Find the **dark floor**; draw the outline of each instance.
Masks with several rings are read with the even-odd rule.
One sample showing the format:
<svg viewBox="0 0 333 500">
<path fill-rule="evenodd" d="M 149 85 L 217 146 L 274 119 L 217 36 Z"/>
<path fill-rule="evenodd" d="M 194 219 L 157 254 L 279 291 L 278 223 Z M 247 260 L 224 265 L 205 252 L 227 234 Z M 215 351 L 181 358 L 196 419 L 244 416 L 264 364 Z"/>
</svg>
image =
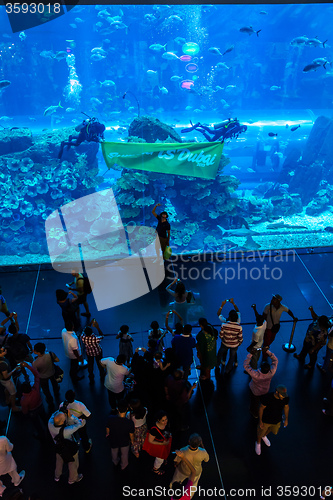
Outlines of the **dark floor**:
<svg viewBox="0 0 333 500">
<path fill-rule="evenodd" d="M 319 498 L 319 488 L 332 482 L 330 467 L 332 444 L 332 418 L 322 415 L 322 398 L 326 396 L 330 380 L 316 369 L 308 371 L 289 353 L 281 348 L 289 340 L 292 324 L 287 313 L 282 317 L 284 321 L 272 348 L 279 360 L 279 366 L 271 387 L 281 382 L 287 386 L 290 399 L 290 424 L 271 439 L 272 445 L 269 449 L 263 445 L 262 456 L 255 455 L 256 422 L 248 412 L 249 397 L 248 376 L 243 373 L 242 365 L 250 339 L 254 320 L 251 305 L 255 301 L 260 312 L 274 293 L 281 293 L 284 302 L 300 320 L 296 327 L 294 342 L 299 352 L 310 317 L 308 308 L 311 304 L 319 314 L 332 315 L 333 259 L 332 249 L 323 249 L 310 253 L 299 251 L 287 256 L 283 253 L 242 260 L 240 253 L 233 262 L 184 262 L 184 278 L 187 288 L 199 294 L 190 316 L 194 325 L 198 317 L 205 316 L 211 323 L 218 324 L 216 312 L 223 299 L 233 297 L 241 312 L 245 340 L 239 350 L 239 365 L 227 379 L 215 373 L 211 382 L 201 383 L 191 401 L 190 430 L 174 436 L 174 446 L 185 446 L 190 433 L 199 432 L 210 455 L 209 463 L 205 464 L 200 484 L 210 498 L 225 498 L 222 491 L 213 492 L 213 488 L 222 489 L 237 498 L 256 496 L 247 489 L 254 488 L 257 497 L 285 498 L 289 493 L 277 487 L 295 486 L 290 497 Z M 11 415 L 7 436 L 15 445 L 13 454 L 20 469 L 26 470 L 23 488 L 27 495 L 38 491 L 44 500 L 131 498 L 122 487 L 147 488 L 159 485 L 167 487 L 173 473 L 172 462 L 163 478 L 152 476 L 150 459 L 144 456 L 138 460 L 131 456 L 129 471 L 122 476 L 119 471 L 114 471 L 105 437 L 105 423 L 109 408 L 106 391 L 97 376 L 95 386 L 89 385 L 87 375 L 75 388 L 78 399 L 83 401 L 92 412 L 92 419 L 88 423 L 89 434 L 93 441 L 93 450 L 88 456 L 80 452 L 80 469 L 85 477 L 78 485 L 68 486 L 65 479 L 56 484 L 53 480 L 55 458 L 52 443 L 42 444 L 33 438 L 30 423 L 21 415 Z M 55 289 L 64 288 L 69 276 L 45 268 L 2 269 L 0 282 L 9 307 L 19 313 L 20 331 L 28 333 L 33 343 L 42 338 L 48 349 L 56 352 L 64 369 L 68 373 L 68 362 L 64 357 L 60 333 L 63 326 L 60 310 L 55 302 Z M 104 355 L 118 355 L 118 345 L 115 336 L 121 324 L 127 323 L 134 334 L 134 348 L 146 344 L 148 327 L 154 318 L 163 325 L 169 299 L 163 288 L 171 281 L 167 280 L 158 289 L 130 303 L 97 313 L 92 294 L 89 298 L 92 316 L 97 318 L 106 337 L 103 342 Z M 66 377 L 61 385 L 61 395 L 72 385 Z M 0 411 L 0 419 L 9 414 L 4 406 Z M 197 379 L 198 374 L 193 366 L 191 380 Z M 261 488 L 273 487 L 263 495 Z M 179 271 L 178 262 L 173 262 L 174 269 Z M 170 345 L 170 333 L 165 344 Z M 325 348 L 319 353 L 320 361 Z M 156 492 L 150 497 L 159 498 Z M 149 497 L 147 490 L 143 496 Z"/>
</svg>

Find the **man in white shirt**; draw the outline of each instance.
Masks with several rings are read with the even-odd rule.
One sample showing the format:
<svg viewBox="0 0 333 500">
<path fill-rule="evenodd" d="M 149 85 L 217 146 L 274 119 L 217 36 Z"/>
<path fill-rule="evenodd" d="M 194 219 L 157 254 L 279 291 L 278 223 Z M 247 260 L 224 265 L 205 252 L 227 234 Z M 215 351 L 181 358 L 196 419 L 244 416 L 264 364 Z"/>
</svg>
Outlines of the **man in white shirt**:
<svg viewBox="0 0 333 500">
<path fill-rule="evenodd" d="M 83 379 L 85 376 L 79 377 L 78 375 L 79 361 L 82 361 L 82 356 L 79 341 L 77 336 L 73 330 L 74 326 L 73 323 L 69 321 L 65 323 L 65 327 L 62 331 L 62 337 L 64 348 L 65 354 L 70 360 L 70 371 L 69 373 L 73 383 Z"/>
<path fill-rule="evenodd" d="M 73 390 L 68 390 L 65 394 L 65 402 L 61 403 L 59 409 L 64 412 L 69 411 L 71 416 L 74 416 L 82 420 L 84 426 L 79 429 L 78 431 L 81 441 L 85 453 L 90 453 L 92 446 L 92 440 L 88 437 L 86 425 L 86 421 L 91 417 L 91 413 L 86 406 L 82 402 L 75 399 L 75 394 Z"/>
<path fill-rule="evenodd" d="M 185 447 L 179 451 L 183 452 L 185 457 L 195 469 L 195 476 L 193 482 L 193 487 L 196 487 L 202 473 L 202 462 L 209 462 L 209 455 L 203 446 L 202 442 L 202 438 L 197 434 L 192 434 L 189 439 L 189 444 Z M 189 467 L 177 456 L 174 461 L 177 466 L 170 484 L 169 487 L 172 488 L 173 483 L 178 482 L 182 483 L 185 479 L 190 477 L 191 471 Z M 193 488 L 191 491 L 191 497 L 195 494 L 195 489 Z"/>
<path fill-rule="evenodd" d="M 111 357 L 104 358 L 100 361 L 101 365 L 106 368 L 107 372 L 104 384 L 108 391 L 109 402 L 112 410 L 116 410 L 118 401 L 123 400 L 125 393 L 124 378 L 130 373 L 126 366 L 123 365 L 126 363 L 126 356 L 121 354 L 115 359 Z"/>
</svg>

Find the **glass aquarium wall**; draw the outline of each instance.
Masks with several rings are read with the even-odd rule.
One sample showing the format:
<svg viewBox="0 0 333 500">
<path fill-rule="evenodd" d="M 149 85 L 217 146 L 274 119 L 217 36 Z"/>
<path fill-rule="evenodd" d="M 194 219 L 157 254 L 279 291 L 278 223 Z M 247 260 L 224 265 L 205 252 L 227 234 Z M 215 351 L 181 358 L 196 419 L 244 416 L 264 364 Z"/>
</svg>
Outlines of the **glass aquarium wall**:
<svg viewBox="0 0 333 500">
<path fill-rule="evenodd" d="M 50 262 L 49 249 L 66 257 L 66 229 L 60 215 L 70 206 L 72 239 L 77 244 L 84 241 L 91 259 L 98 259 L 101 252 L 120 246 L 115 234 L 102 244 L 99 236 L 111 231 L 118 216 L 129 235 L 138 226 L 157 226 L 152 209 L 157 203 L 156 213 L 167 211 L 171 228 L 170 242 L 174 253 L 219 252 L 329 246 L 333 241 L 333 100 L 333 6 L 329 4 L 301 5 L 78 5 L 50 22 L 46 14 L 40 18 L 42 24 L 13 33 L 5 7 L 0 7 L 0 212 L 1 216 L 0 251 L 2 265 Z M 169 169 L 162 160 L 168 155 L 188 160 Z M 84 214 L 76 217 L 73 201 L 87 197 Z M 145 152 L 137 162 L 128 161 L 137 145 Z M 108 142 L 116 150 L 121 147 L 122 155 L 106 156 Z M 102 193 L 115 194 L 116 206 L 110 207 Z M 149 144 L 157 145 L 157 157 L 153 159 Z M 48 226 L 48 244 L 44 225 Z"/>
</svg>

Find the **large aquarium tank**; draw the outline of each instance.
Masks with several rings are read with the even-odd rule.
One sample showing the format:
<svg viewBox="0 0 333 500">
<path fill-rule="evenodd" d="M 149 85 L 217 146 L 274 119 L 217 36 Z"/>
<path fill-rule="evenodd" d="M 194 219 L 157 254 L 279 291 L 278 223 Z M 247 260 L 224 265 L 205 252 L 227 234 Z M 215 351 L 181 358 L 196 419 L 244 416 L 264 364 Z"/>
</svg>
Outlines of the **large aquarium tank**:
<svg viewBox="0 0 333 500">
<path fill-rule="evenodd" d="M 14 4 L 22 11 L 16 12 L 5 6 L 0 7 L 0 224 L 0 252 L 2 265 L 19 265 L 50 262 L 50 250 L 59 254 L 66 245 L 63 228 L 54 222 L 67 207 L 72 207 L 72 230 L 76 243 L 85 238 L 92 260 L 108 249 L 118 247 L 117 235 L 101 241 L 99 235 L 108 232 L 119 215 L 128 234 L 138 227 L 156 227 L 153 207 L 159 203 L 156 212 L 167 211 L 171 227 L 171 245 L 174 253 L 248 251 L 329 246 L 333 244 L 333 41 L 332 28 L 333 8 L 331 4 L 263 5 L 77 5 L 71 8 L 40 5 L 37 13 L 27 4 Z M 75 220 L 75 201 L 84 199 L 85 213 Z M 140 151 L 140 161 L 131 161 L 133 148 Z M 89 234 L 83 234 L 82 219 L 89 224 Z M 110 191 L 117 205 L 110 207 Z"/>
</svg>

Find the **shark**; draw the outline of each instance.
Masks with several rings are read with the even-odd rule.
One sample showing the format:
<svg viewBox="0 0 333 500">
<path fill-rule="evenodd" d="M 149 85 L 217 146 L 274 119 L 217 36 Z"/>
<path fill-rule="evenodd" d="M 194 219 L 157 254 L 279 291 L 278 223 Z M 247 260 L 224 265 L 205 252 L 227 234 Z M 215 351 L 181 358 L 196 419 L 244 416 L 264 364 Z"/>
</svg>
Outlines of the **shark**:
<svg viewBox="0 0 333 500">
<path fill-rule="evenodd" d="M 226 236 L 231 237 L 229 236 L 233 236 L 246 237 L 252 235 L 258 235 L 259 233 L 247 228 L 243 225 L 242 228 L 236 229 L 225 229 L 222 227 L 218 225 L 219 228 L 222 232 L 223 237 Z"/>
<path fill-rule="evenodd" d="M 244 244 L 242 245 L 233 247 L 228 250 L 230 252 L 237 252 L 254 251 L 260 248 L 262 246 L 261 245 L 254 241 L 254 240 L 251 235 L 248 235 Z"/>
</svg>

